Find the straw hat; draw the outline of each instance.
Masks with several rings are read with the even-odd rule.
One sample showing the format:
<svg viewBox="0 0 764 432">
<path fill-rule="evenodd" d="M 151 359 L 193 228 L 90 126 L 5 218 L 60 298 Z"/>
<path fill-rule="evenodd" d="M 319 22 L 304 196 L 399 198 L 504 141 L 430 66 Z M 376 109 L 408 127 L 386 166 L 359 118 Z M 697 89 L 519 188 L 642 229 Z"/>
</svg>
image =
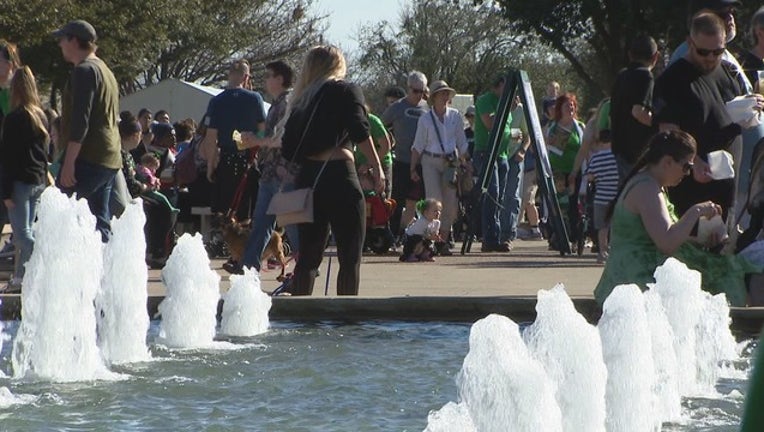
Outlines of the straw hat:
<svg viewBox="0 0 764 432">
<path fill-rule="evenodd" d="M 437 92 L 446 91 L 450 92 L 449 98 L 453 98 L 456 94 L 456 92 L 453 88 L 449 87 L 445 80 L 436 80 L 431 83 L 429 87 L 430 92 L 430 97 L 434 97 Z"/>
</svg>

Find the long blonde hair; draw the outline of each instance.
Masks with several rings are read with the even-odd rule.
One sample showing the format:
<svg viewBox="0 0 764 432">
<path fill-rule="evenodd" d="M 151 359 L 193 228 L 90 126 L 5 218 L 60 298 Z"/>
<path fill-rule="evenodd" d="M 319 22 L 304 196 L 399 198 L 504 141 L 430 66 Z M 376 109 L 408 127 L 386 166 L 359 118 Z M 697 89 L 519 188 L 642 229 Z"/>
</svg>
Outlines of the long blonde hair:
<svg viewBox="0 0 764 432">
<path fill-rule="evenodd" d="M 315 95 L 324 83 L 331 80 L 339 80 L 344 79 L 346 72 L 346 62 L 344 56 L 338 47 L 330 45 L 320 45 L 310 49 L 306 55 L 300 74 L 292 92 L 290 103 L 291 109 L 304 109 Z"/>
<path fill-rule="evenodd" d="M 301 71 L 292 91 L 288 97 L 288 103 L 286 114 L 274 128 L 274 135 L 279 138 L 283 135 L 285 125 L 292 111 L 305 109 L 325 83 L 332 80 L 343 80 L 346 74 L 346 61 L 340 49 L 332 45 L 319 45 L 310 49 L 305 56 Z"/>
<path fill-rule="evenodd" d="M 47 120 L 44 110 L 42 109 L 40 100 L 34 75 L 28 66 L 23 66 L 14 72 L 10 85 L 10 104 L 11 110 L 23 109 L 28 112 L 32 121 L 32 125 L 36 132 L 43 136 L 47 143 L 49 136 L 48 131 L 46 126 Z"/>
</svg>

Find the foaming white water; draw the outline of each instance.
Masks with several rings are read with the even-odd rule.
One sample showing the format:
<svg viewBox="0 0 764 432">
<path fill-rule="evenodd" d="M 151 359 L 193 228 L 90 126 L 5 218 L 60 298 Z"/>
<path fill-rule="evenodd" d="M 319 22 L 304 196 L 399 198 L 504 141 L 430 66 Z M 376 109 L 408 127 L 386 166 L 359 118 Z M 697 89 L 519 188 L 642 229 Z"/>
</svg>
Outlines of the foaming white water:
<svg viewBox="0 0 764 432">
<path fill-rule="evenodd" d="M 655 381 L 651 337 L 643 294 L 636 284 L 616 286 L 603 304 L 603 313 L 598 325 L 602 342 L 603 358 L 608 371 L 606 396 L 607 400 L 607 430 L 614 432 L 638 432 L 660 430 L 661 420 L 653 413 L 654 397 L 652 386 Z"/>
<path fill-rule="evenodd" d="M 37 398 L 33 395 L 28 395 L 24 394 L 20 395 L 13 395 L 7 387 L 0 387 L 0 408 L 7 408 L 14 405 L 19 405 L 28 404 L 34 402 Z"/>
<path fill-rule="evenodd" d="M 258 272 L 246 267 L 243 275 L 234 275 L 230 276 L 231 287 L 223 297 L 224 301 L 223 307 L 220 333 L 232 336 L 252 336 L 263 333 L 269 328 L 269 318 L 268 314 L 272 304 L 271 297 L 261 290 L 261 283 Z"/>
<path fill-rule="evenodd" d="M 562 431 L 562 417 L 554 396 L 555 387 L 538 361 L 532 358 L 521 337 L 517 324 L 508 318 L 493 314 L 475 323 L 472 327 L 469 339 L 470 348 L 457 379 L 460 399 L 466 406 L 477 430 L 486 432 L 497 431 L 510 431 L 521 432 L 544 431 L 549 432 Z"/>
<path fill-rule="evenodd" d="M 650 288 L 659 294 L 674 335 L 674 346 L 679 369 L 678 379 L 679 393 L 686 396 L 695 395 L 712 395 L 716 393 L 714 387 L 720 373 L 720 361 L 725 360 L 732 360 L 738 357 L 734 338 L 729 329 L 729 308 L 724 294 L 713 296 L 701 290 L 701 277 L 699 272 L 689 269 L 678 260 L 670 258 L 655 271 L 656 284 Z"/>
<path fill-rule="evenodd" d="M 107 369 L 100 354 L 96 340 L 96 323 L 94 303 L 102 278 L 103 248 L 100 235 L 95 229 L 95 217 L 91 214 L 86 201 L 68 197 L 50 186 L 43 192 L 38 209 L 38 220 L 33 226 L 36 243 L 22 283 L 22 320 L 13 345 L 12 361 L 15 378 L 34 378 L 59 382 L 84 381 L 98 379 L 114 379 L 118 377 Z"/>
<path fill-rule="evenodd" d="M 210 262 L 203 244 L 201 234 L 193 235 L 185 234 L 179 239 L 162 272 L 162 278 L 166 287 L 166 298 L 158 305 L 162 317 L 158 342 L 172 348 L 201 348 L 213 346 L 213 339 L 215 335 L 217 306 L 220 297 L 219 290 L 220 276 L 210 268 Z"/>
<path fill-rule="evenodd" d="M 698 387 L 696 382 L 697 368 L 697 358 L 695 353 L 696 335 L 695 327 L 697 326 L 703 307 L 703 295 L 700 289 L 701 279 L 700 273 L 689 269 L 681 262 L 672 258 L 668 258 L 663 265 L 657 268 L 654 274 L 656 282 L 650 289 L 659 294 L 661 301 L 674 335 L 673 344 L 678 365 L 678 386 L 680 395 L 690 395 L 698 392 Z"/>
<path fill-rule="evenodd" d="M 2 351 L 2 347 L 5 343 L 5 342 L 10 340 L 10 337 L 6 334 L 5 334 L 3 330 L 4 326 L 2 321 L 0 321 L 0 352 Z M 2 378 L 6 377 L 6 375 L 1 369 L 0 371 L 0 378 Z M 2 304 L 2 300 L 0 300 L 0 307 Z"/>
<path fill-rule="evenodd" d="M 607 369 L 605 429 L 610 432 L 637 432 L 660 431 L 664 422 L 682 424 L 704 422 L 706 417 L 717 420 L 729 416 L 722 410 L 697 417 L 698 409 L 694 406 L 692 419 L 682 415 L 681 396 L 693 396 L 705 389 L 701 396 L 734 400 L 740 396 L 736 390 L 722 397 L 713 388 L 721 375 L 745 379 L 746 362 L 739 360 L 739 353 L 747 349 L 747 344 L 736 345 L 729 329 L 729 309 L 724 295 L 711 296 L 700 289 L 700 275 L 672 258 L 655 271 L 657 283 L 643 294 L 637 285 L 617 286 L 603 305 L 603 313 L 597 328 L 601 342 L 601 356 Z M 460 403 L 450 403 L 429 414 L 427 431 L 510 430 L 514 432 L 560 430 L 602 430 L 598 423 L 582 423 L 599 417 L 575 417 L 580 423 L 574 423 L 567 411 L 580 404 L 579 413 L 593 406 L 600 407 L 600 398 L 593 398 L 600 375 L 590 369 L 598 369 L 597 342 L 588 341 L 594 332 L 576 311 L 561 285 L 550 291 L 539 291 L 537 308 L 538 320 L 523 332 L 529 348 L 518 342 L 517 327 L 510 319 L 492 315 L 474 324 L 470 334 L 470 349 L 458 378 Z M 546 402 L 548 387 L 556 383 L 557 401 Z M 527 418 L 534 415 L 552 422 L 546 425 L 534 424 Z M 535 400 L 524 396 L 523 389 L 536 392 Z M 594 377 L 576 376 L 591 373 Z"/>
<path fill-rule="evenodd" d="M 715 385 L 722 372 L 720 366 L 723 361 L 732 361 L 738 357 L 735 340 L 730 330 L 730 311 L 725 294 L 712 296 L 704 292 L 704 306 L 701 314 L 702 318 L 696 327 L 696 347 L 695 352 L 697 360 L 698 372 L 696 377 L 699 390 L 708 394 L 716 394 Z"/>
<path fill-rule="evenodd" d="M 112 220 L 113 237 L 106 247 L 104 254 L 104 273 L 101 290 L 96 299 L 98 326 L 98 343 L 105 361 L 110 364 L 119 364 L 149 360 L 150 356 L 146 343 L 146 336 L 150 323 L 146 307 L 147 301 L 147 286 L 148 272 L 144 257 L 146 246 L 143 228 L 146 220 L 143 209 L 142 201 L 139 199 L 129 204 L 120 218 Z"/>
<path fill-rule="evenodd" d="M 602 347 L 598 331 L 579 314 L 560 283 L 551 290 L 539 290 L 536 308 L 537 314 L 536 322 L 524 331 L 523 335 L 532 356 L 542 364 L 547 374 L 557 385 L 555 396 L 562 414 L 563 430 L 567 432 L 589 431 L 590 432 L 605 431 L 605 392 L 608 374 L 603 359 Z"/>
<path fill-rule="evenodd" d="M 463 403 L 449 402 L 439 410 L 434 410 L 429 413 L 427 426 L 424 432 L 477 432 L 469 413 L 467 406 Z"/>
<path fill-rule="evenodd" d="M 660 295 L 655 290 L 647 290 L 644 295 L 648 324 L 650 330 L 655 378 L 653 389 L 655 406 L 654 411 L 663 422 L 677 422 L 681 420 L 681 398 L 679 392 L 677 377 L 678 373 L 678 366 L 673 344 L 674 336 L 665 311 L 661 303 Z"/>
</svg>

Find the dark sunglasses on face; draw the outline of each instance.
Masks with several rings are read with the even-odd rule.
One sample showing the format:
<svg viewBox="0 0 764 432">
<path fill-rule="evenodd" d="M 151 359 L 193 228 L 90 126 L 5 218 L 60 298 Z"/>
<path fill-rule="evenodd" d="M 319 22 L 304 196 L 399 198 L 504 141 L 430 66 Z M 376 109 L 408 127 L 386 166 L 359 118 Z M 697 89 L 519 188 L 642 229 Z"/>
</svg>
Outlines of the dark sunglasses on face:
<svg viewBox="0 0 764 432">
<path fill-rule="evenodd" d="M 421 94 L 425 91 L 422 89 L 421 89 L 410 88 L 411 91 L 416 94 Z"/>
<path fill-rule="evenodd" d="M 712 54 L 715 58 L 720 56 L 725 52 L 726 48 L 709 49 L 699 48 L 696 47 L 695 50 L 697 54 L 703 57 L 707 57 Z"/>
</svg>

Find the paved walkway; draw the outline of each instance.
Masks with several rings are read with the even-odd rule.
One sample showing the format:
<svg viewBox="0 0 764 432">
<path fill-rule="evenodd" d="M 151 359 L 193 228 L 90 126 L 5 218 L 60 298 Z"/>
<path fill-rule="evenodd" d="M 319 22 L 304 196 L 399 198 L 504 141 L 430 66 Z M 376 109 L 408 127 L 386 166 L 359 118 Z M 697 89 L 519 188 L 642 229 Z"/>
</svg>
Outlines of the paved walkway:
<svg viewBox="0 0 764 432">
<path fill-rule="evenodd" d="M 538 290 L 551 288 L 558 283 L 563 283 L 571 296 L 582 297 L 592 297 L 592 292 L 599 279 L 603 266 L 596 264 L 596 254 L 587 253 L 582 257 L 574 256 L 562 257 L 556 252 L 548 251 L 546 241 L 516 241 L 514 251 L 507 253 L 481 253 L 479 243 L 473 243 L 472 252 L 462 256 L 458 253 L 462 244 L 458 244 L 453 257 L 437 257 L 434 263 L 400 263 L 397 255 L 368 255 L 364 257 L 361 269 L 360 297 L 436 296 L 506 296 L 535 297 Z M 326 284 L 326 276 L 329 272 L 329 296 L 336 296 L 336 278 L 338 266 L 334 251 L 330 248 L 320 268 L 320 275 L 316 281 L 313 296 L 323 297 Z M 149 295 L 164 295 L 164 287 L 160 281 L 161 274 L 159 270 L 151 270 L 149 276 Z M 270 292 L 281 284 L 276 280 L 279 270 L 265 270 L 261 276 L 263 290 Z M 222 269 L 223 260 L 213 260 L 211 266 L 222 276 L 221 291 L 228 290 L 228 273 Z M 331 259 L 331 273 L 327 270 Z M 293 271 L 292 262 L 287 271 Z"/>
</svg>

